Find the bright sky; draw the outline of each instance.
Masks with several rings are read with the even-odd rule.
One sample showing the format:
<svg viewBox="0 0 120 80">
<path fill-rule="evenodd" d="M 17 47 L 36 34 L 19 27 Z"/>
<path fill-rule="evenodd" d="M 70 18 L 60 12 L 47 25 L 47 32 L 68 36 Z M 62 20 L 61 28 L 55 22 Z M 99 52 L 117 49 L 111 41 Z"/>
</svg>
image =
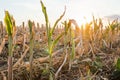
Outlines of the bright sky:
<svg viewBox="0 0 120 80">
<path fill-rule="evenodd" d="M 65 20 L 70 19 L 74 19 L 78 21 L 76 22 L 80 25 L 86 21 L 90 21 L 92 18 L 92 14 L 94 14 L 96 18 L 97 17 L 102 17 L 117 14 L 119 15 L 120 13 L 120 0 L 42 0 L 45 5 L 47 8 L 48 13 L 49 17 L 49 21 L 52 23 L 62 14 L 64 10 L 64 6 L 66 5 L 67 9 L 64 19 Z M 8 10 L 14 17 L 16 21 L 16 24 L 19 25 L 24 21 L 26 22 L 29 19 L 36 21 L 34 22 L 44 23 L 44 17 L 41 9 L 40 0 L 0 0 L 0 20 L 2 20 L 3 22 L 4 16 L 4 10 Z"/>
</svg>

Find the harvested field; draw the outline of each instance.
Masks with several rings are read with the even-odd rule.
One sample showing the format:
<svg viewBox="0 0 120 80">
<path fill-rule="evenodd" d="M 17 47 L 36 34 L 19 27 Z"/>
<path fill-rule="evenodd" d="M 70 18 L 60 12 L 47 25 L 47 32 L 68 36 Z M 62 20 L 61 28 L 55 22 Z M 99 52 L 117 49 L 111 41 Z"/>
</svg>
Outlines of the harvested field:
<svg viewBox="0 0 120 80">
<path fill-rule="evenodd" d="M 43 13 L 45 17 L 46 24 L 40 24 L 30 20 L 28 21 L 28 25 L 24 25 L 24 21 L 21 26 L 17 26 L 13 23 L 15 23 L 14 17 L 10 15 L 8 11 L 5 11 L 5 22 L 4 20 L 5 26 L 1 20 L 0 25 L 0 80 L 11 80 L 11 74 L 13 79 L 14 80 L 67 80 L 119 80 L 120 78 L 120 23 L 116 20 L 115 20 L 108 25 L 107 26 L 103 26 L 102 20 L 101 18 L 97 19 L 95 19 L 93 15 L 93 19 L 90 23 L 86 23 L 83 28 L 83 26 L 78 26 L 77 22 L 73 19 L 71 19 L 64 21 L 60 21 L 63 17 L 66 11 L 66 8 L 65 10 L 61 16 L 57 19 L 55 23 L 52 27 L 49 25 L 47 13 L 46 9 L 44 5 L 41 0 L 41 5 Z M 58 24 L 59 21 L 63 22 L 59 26 Z"/>
</svg>

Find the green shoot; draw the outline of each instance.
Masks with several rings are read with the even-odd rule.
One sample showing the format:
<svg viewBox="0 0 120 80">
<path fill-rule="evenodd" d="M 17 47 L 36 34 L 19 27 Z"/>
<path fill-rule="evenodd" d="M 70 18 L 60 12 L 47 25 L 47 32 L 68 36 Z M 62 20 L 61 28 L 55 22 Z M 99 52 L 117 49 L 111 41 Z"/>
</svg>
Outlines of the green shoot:
<svg viewBox="0 0 120 80">
<path fill-rule="evenodd" d="M 120 71 L 120 59 L 119 57 L 115 66 L 118 71 Z"/>
<path fill-rule="evenodd" d="M 12 48 L 13 48 L 12 44 L 13 40 L 12 36 L 13 30 L 13 24 L 11 16 L 8 11 L 5 11 L 5 16 L 4 20 L 6 28 L 6 29 L 8 36 L 8 43 L 9 41 L 8 50 L 8 54 L 9 52 L 8 57 L 8 80 L 13 80 L 12 77 L 13 79 L 12 75 L 13 76 L 12 72 L 13 74 L 12 69 L 13 62 L 12 59 L 13 55 Z"/>
<path fill-rule="evenodd" d="M 49 63 L 49 67 L 53 66 L 52 65 L 52 53 L 55 46 L 59 40 L 64 34 L 64 33 L 63 31 L 60 35 L 59 34 L 55 40 L 52 40 L 53 34 L 57 25 L 61 19 L 62 19 L 65 14 L 66 8 L 62 15 L 58 18 L 52 28 L 50 27 L 47 13 L 46 8 L 43 3 L 44 2 L 40 1 L 41 2 L 42 10 L 43 13 L 45 18 L 46 24 L 47 33 L 48 41 L 48 51 L 50 58 L 48 59 L 50 59 Z M 50 77 L 49 75 L 50 79 L 51 80 L 53 80 L 52 74 L 50 71 Z"/>
<path fill-rule="evenodd" d="M 52 54 L 54 47 L 62 36 L 63 36 L 64 33 L 61 33 L 56 39 L 52 41 L 52 39 L 53 33 L 58 23 L 63 17 L 65 14 L 66 9 L 61 16 L 59 16 L 61 17 L 57 19 L 53 27 L 51 28 L 50 29 L 48 17 L 47 13 L 46 8 L 43 3 L 44 2 L 40 1 L 42 9 L 43 14 L 44 14 L 46 25 L 47 32 L 48 42 L 48 52 L 50 57 L 50 66 L 52 64 L 51 61 L 52 62 L 51 58 L 52 60 Z"/>
<path fill-rule="evenodd" d="M 73 23 L 74 24 L 74 22 L 71 21 L 73 20 L 69 20 L 68 26 L 69 28 L 69 35 L 68 33 L 69 37 L 70 43 L 72 43 L 70 48 L 69 48 L 71 52 L 70 57 L 69 70 L 71 69 L 71 65 L 73 60 L 75 56 L 75 44 L 74 39 L 75 35 L 71 25 Z M 72 51 L 71 49 L 72 47 Z"/>
<path fill-rule="evenodd" d="M 30 80 L 32 80 L 32 73 L 33 75 L 32 70 L 32 65 L 33 57 L 33 53 L 34 41 L 34 31 L 33 24 L 29 19 L 28 23 L 30 32 L 30 59 L 29 57 L 30 65 Z"/>
<path fill-rule="evenodd" d="M 71 38 L 72 44 L 72 48 L 71 59 L 73 60 L 75 56 L 75 44 L 74 37 L 74 33 L 72 29 L 71 34 L 71 36 L 72 40 Z"/>
</svg>

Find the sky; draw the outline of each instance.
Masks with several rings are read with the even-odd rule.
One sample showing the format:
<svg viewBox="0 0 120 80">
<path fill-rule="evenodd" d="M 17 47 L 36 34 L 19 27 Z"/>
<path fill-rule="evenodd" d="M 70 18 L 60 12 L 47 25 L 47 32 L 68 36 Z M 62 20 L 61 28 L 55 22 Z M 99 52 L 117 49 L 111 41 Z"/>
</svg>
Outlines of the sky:
<svg viewBox="0 0 120 80">
<path fill-rule="evenodd" d="M 94 15 L 96 17 L 101 17 L 101 18 L 105 16 L 116 15 L 120 15 L 120 0 L 42 0 L 46 7 L 47 7 L 47 11 L 51 25 L 55 22 L 55 20 L 59 18 L 59 16 L 63 13 L 65 5 L 66 7 L 66 13 L 62 21 L 70 19 L 75 19 L 80 26 L 82 23 L 89 22 L 91 19 L 92 21 L 92 15 Z M 40 3 L 40 0 L 0 0 L 0 21 L 3 21 L 4 19 L 4 11 L 7 10 L 8 10 L 10 14 L 14 16 L 17 25 L 21 25 L 23 21 L 27 23 L 28 20 L 30 19 L 36 22 L 43 23 L 45 23 L 44 19 L 44 15 L 43 15 Z"/>
</svg>

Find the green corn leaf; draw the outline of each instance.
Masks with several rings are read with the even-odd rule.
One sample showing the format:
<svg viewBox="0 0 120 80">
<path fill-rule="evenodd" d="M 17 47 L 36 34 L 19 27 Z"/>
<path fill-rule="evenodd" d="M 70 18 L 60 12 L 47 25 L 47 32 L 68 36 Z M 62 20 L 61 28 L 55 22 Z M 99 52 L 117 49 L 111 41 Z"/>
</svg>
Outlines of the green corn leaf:
<svg viewBox="0 0 120 80">
<path fill-rule="evenodd" d="M 46 7 L 44 5 L 42 1 L 40 1 L 42 9 L 42 11 L 44 14 L 44 16 L 48 16 L 46 14 Z M 48 20 L 48 17 L 45 19 Z"/>
<path fill-rule="evenodd" d="M 53 77 L 53 75 L 50 71 L 49 80 L 54 80 Z"/>
<path fill-rule="evenodd" d="M 50 32 L 48 31 L 48 46 L 50 46 L 52 41 L 52 34 L 50 34 Z M 50 30 L 50 29 L 49 29 Z"/>
<path fill-rule="evenodd" d="M 12 36 L 13 28 L 12 24 L 11 17 L 8 11 L 5 11 L 5 16 L 4 20 L 6 27 L 7 32 L 9 36 Z"/>
<path fill-rule="evenodd" d="M 32 23 L 29 19 L 28 24 L 30 32 L 31 35 L 32 33 Z"/>
<path fill-rule="evenodd" d="M 42 11 L 44 15 L 46 23 L 47 33 L 48 35 L 49 31 L 49 21 L 47 13 L 46 8 L 43 3 L 44 2 L 40 1 L 42 9 Z"/>
<path fill-rule="evenodd" d="M 52 35 L 54 31 L 56 26 L 57 26 L 58 22 L 62 19 L 65 14 L 66 10 L 66 7 L 63 13 L 56 21 L 54 25 L 52 31 L 51 29 L 51 33 Z"/>
<path fill-rule="evenodd" d="M 68 29 L 67 21 L 64 21 L 64 27 L 65 25 L 64 30 L 64 50 L 67 46 L 67 27 Z"/>
<path fill-rule="evenodd" d="M 51 49 L 50 51 L 52 40 L 51 39 L 52 35 L 50 33 L 51 28 L 50 27 L 48 17 L 47 13 L 46 8 L 43 3 L 42 0 L 40 0 L 41 5 L 43 14 L 44 14 L 46 25 L 47 34 L 48 40 L 48 49 L 50 55 L 51 53 Z"/>
<path fill-rule="evenodd" d="M 72 50 L 71 59 L 74 59 L 75 53 L 75 46 L 74 37 L 74 33 L 75 32 L 71 31 L 72 41 Z"/>
<path fill-rule="evenodd" d="M 15 21 L 12 15 L 11 18 L 13 27 L 15 27 Z"/>
<path fill-rule="evenodd" d="M 118 58 L 116 65 L 116 69 L 120 71 L 120 58 Z"/>
<path fill-rule="evenodd" d="M 64 23 L 65 29 L 64 27 L 65 35 L 67 35 L 67 27 L 68 29 L 67 21 L 65 21 Z"/>
<path fill-rule="evenodd" d="M 41 3 L 42 11 L 44 15 L 46 24 L 47 35 L 48 39 L 48 48 L 50 49 L 51 42 L 51 38 L 52 36 L 50 32 L 51 28 L 50 29 L 49 21 L 47 13 L 46 8 L 43 3 L 42 0 L 39 2 Z M 49 51 L 50 51 L 50 50 L 49 49 Z"/>
<path fill-rule="evenodd" d="M 65 26 L 65 35 L 66 35 L 71 25 L 71 23 L 67 23 L 67 21 L 65 21 L 63 25 Z"/>
<path fill-rule="evenodd" d="M 64 32 L 63 32 L 58 36 L 57 37 L 53 42 L 52 42 L 50 50 L 52 54 L 52 52 L 52 51 L 54 47 L 62 36 L 64 35 Z M 51 55 L 51 54 L 50 54 L 50 55 Z"/>
<path fill-rule="evenodd" d="M 64 32 L 63 32 L 58 36 L 57 37 L 53 42 L 53 45 L 56 45 L 59 40 L 64 34 Z"/>
</svg>

